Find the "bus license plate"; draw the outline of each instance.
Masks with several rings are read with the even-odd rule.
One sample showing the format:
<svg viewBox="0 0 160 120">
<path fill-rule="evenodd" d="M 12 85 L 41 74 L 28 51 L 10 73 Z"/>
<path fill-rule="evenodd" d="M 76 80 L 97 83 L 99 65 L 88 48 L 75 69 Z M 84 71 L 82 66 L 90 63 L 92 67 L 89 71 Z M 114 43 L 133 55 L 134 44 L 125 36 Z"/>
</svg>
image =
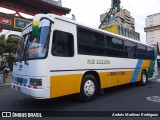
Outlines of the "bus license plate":
<svg viewBox="0 0 160 120">
<path fill-rule="evenodd" d="M 21 87 L 17 87 L 17 91 L 20 92 L 21 91 Z"/>
</svg>

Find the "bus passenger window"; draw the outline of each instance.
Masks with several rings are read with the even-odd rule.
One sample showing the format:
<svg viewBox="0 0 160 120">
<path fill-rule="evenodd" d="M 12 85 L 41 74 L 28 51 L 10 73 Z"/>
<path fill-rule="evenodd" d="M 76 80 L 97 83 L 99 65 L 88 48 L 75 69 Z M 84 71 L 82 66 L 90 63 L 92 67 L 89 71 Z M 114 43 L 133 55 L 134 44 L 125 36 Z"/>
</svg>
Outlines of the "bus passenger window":
<svg viewBox="0 0 160 120">
<path fill-rule="evenodd" d="M 52 54 L 55 56 L 70 57 L 72 57 L 74 54 L 74 47 L 73 36 L 72 34 L 60 31 L 56 31 L 58 30 L 54 31 L 53 37 L 52 50 Z"/>
</svg>

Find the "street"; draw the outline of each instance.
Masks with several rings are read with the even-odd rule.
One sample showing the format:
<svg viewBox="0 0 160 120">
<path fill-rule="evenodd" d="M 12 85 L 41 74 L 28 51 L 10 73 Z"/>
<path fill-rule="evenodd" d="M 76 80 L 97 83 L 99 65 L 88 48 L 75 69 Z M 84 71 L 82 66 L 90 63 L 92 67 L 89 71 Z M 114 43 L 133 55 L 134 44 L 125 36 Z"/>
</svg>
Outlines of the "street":
<svg viewBox="0 0 160 120">
<path fill-rule="evenodd" d="M 106 89 L 105 88 L 104 93 L 103 95 L 99 95 L 96 99 L 90 102 L 86 103 L 79 102 L 76 98 L 76 95 L 72 95 L 64 97 L 53 99 L 42 100 L 34 99 L 29 96 L 19 93 L 13 90 L 8 86 L 2 87 L 0 87 L 0 99 L 1 97 L 0 104 L 0 111 L 159 111 L 160 109 L 160 102 L 155 102 L 147 100 L 146 98 L 150 96 L 160 96 L 160 81 L 158 82 L 156 78 L 155 80 L 151 81 L 150 80 L 146 86 L 139 86 L 136 84 L 125 85 L 117 87 Z"/>
</svg>

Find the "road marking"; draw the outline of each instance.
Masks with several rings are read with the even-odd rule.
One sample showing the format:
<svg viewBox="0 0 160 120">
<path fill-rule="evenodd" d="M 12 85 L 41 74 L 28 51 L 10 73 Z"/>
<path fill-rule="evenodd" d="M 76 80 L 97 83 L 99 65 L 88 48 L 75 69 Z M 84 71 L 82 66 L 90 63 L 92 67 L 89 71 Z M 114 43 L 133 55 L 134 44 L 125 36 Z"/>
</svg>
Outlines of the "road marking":
<svg viewBox="0 0 160 120">
<path fill-rule="evenodd" d="M 148 100 L 154 102 L 160 102 L 160 97 L 158 96 L 150 96 L 145 98 Z"/>
</svg>

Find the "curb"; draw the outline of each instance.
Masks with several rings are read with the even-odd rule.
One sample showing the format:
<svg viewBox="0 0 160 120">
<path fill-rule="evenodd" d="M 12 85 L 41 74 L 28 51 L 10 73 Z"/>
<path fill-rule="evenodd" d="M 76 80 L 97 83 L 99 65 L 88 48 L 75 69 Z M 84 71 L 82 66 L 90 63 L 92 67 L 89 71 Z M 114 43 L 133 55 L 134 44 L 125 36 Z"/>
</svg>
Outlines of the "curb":
<svg viewBox="0 0 160 120">
<path fill-rule="evenodd" d="M 11 85 L 0 85 L 0 89 L 2 87 L 7 87 Z"/>
</svg>

